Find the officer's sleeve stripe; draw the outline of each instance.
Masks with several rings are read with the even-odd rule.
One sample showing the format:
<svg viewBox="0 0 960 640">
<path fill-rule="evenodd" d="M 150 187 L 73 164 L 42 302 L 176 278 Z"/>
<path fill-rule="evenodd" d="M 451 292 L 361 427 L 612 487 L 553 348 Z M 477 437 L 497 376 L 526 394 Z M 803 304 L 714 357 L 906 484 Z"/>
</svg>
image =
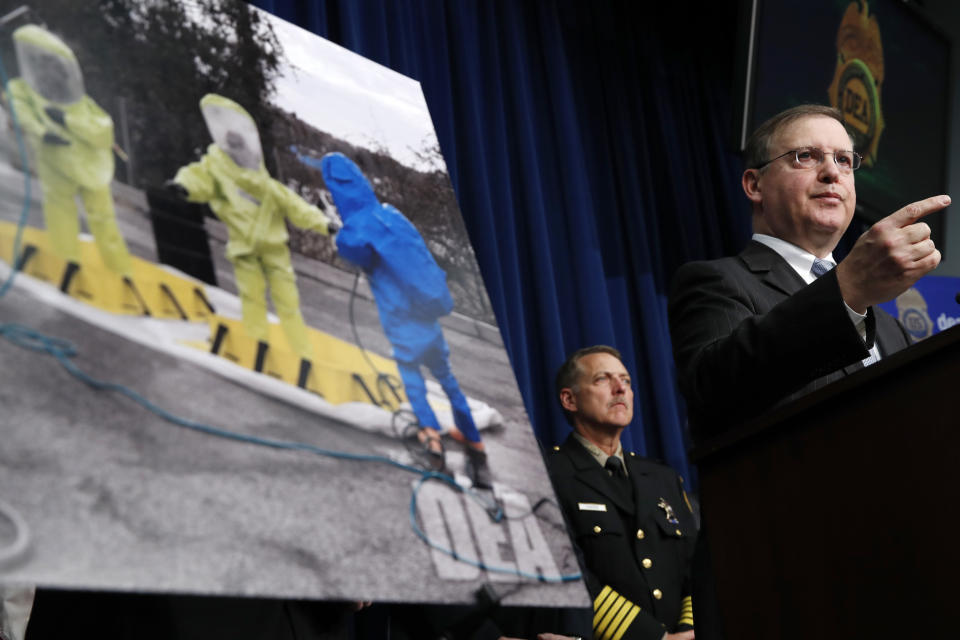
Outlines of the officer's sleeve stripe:
<svg viewBox="0 0 960 640">
<path fill-rule="evenodd" d="M 632 605 L 629 613 L 623 621 L 617 633 L 613 636 L 612 640 L 620 640 L 629 628 L 635 618 L 640 611 L 640 607 L 636 605 Z"/>
<path fill-rule="evenodd" d="M 692 607 L 692 596 L 687 596 L 682 600 L 680 617 L 677 624 L 684 624 L 692 626 L 694 625 L 694 621 Z"/>
<path fill-rule="evenodd" d="M 603 635 L 606 637 L 616 637 L 612 634 L 618 633 L 618 629 L 620 628 L 620 624 L 625 616 L 635 605 L 634 605 L 628 601 L 624 600 L 624 606 L 621 607 L 615 618 L 611 621 Z"/>
<path fill-rule="evenodd" d="M 593 627 L 595 637 L 599 640 L 620 640 L 630 626 L 635 617 L 640 611 L 640 607 L 625 598 L 608 586 L 605 586 L 594 602 L 595 613 Z"/>
<path fill-rule="evenodd" d="M 620 640 L 626 632 L 630 625 L 633 619 L 639 611 L 639 607 L 631 603 L 624 607 L 614 622 L 610 627 L 605 635 L 605 639 L 614 640 Z"/>
<path fill-rule="evenodd" d="M 618 594 L 608 586 L 605 586 L 594 602 L 595 616 L 593 622 L 593 627 L 596 628 L 599 622 L 605 614 L 607 610 L 616 598 Z"/>
<path fill-rule="evenodd" d="M 621 596 L 617 595 L 612 605 L 597 625 L 596 623 L 594 628 L 595 634 L 602 637 L 616 615 L 624 606 L 629 604 L 627 600 Z"/>
<path fill-rule="evenodd" d="M 612 588 L 608 585 L 605 585 L 595 600 L 595 607 L 612 592 L 613 592 Z"/>
</svg>

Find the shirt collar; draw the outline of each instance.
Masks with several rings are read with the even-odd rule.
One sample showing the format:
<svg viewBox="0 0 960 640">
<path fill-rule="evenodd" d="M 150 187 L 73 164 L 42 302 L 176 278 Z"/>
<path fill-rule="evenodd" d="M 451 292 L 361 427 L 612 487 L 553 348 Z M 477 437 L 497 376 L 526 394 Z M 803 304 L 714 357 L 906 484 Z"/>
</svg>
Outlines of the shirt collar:
<svg viewBox="0 0 960 640">
<path fill-rule="evenodd" d="M 816 256 L 793 244 L 779 238 L 763 234 L 756 233 L 752 235 L 753 240 L 763 244 L 773 250 L 785 260 L 798 274 L 808 284 L 817 278 L 810 272 Z M 834 267 L 836 263 L 831 253 L 822 259 Z"/>
<path fill-rule="evenodd" d="M 610 456 L 575 430 L 572 433 L 574 437 L 602 467 L 605 467 L 607 461 Z M 613 456 L 619 458 L 622 464 L 625 474 L 626 472 L 626 466 L 623 451 L 622 444 L 618 442 L 618 446 Z"/>
</svg>

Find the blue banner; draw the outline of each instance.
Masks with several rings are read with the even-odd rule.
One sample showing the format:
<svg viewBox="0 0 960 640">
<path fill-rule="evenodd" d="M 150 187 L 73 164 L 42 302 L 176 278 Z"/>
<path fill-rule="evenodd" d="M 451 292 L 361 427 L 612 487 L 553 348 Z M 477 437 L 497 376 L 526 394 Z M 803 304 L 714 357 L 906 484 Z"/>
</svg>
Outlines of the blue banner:
<svg viewBox="0 0 960 640">
<path fill-rule="evenodd" d="M 960 277 L 926 276 L 918 281 L 915 285 L 894 300 L 878 305 L 898 319 L 912 337 L 913 341 L 917 342 L 960 323 L 960 302 L 957 297 L 960 292 Z"/>
</svg>

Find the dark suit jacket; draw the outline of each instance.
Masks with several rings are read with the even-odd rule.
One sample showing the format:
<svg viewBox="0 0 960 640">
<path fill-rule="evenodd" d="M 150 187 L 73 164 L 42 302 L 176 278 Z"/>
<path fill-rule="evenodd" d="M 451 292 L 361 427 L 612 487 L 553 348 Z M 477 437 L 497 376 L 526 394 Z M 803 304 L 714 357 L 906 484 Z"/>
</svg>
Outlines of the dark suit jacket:
<svg viewBox="0 0 960 640">
<path fill-rule="evenodd" d="M 691 628 L 689 624 L 681 624 L 681 619 L 691 620 L 690 564 L 696 535 L 696 527 L 677 474 L 667 466 L 625 452 L 626 467 L 633 489 L 632 501 L 619 490 L 606 471 L 572 435 L 563 444 L 547 455 L 546 462 L 562 509 L 579 550 L 587 588 L 594 601 L 595 619 L 594 638 L 606 640 L 611 638 L 660 640 L 664 633 Z M 670 506 L 677 522 L 669 522 L 665 509 L 657 505 L 662 499 Z M 616 619 L 618 611 L 625 615 Z"/>
<path fill-rule="evenodd" d="M 739 256 L 686 264 L 676 272 L 669 301 L 670 325 L 680 388 L 687 402 L 691 425 L 696 435 L 708 435 L 821 387 L 858 369 L 868 352 L 850 320 L 839 290 L 834 269 L 807 286 L 785 260 L 767 246 L 753 240 Z M 882 357 L 908 346 L 909 338 L 897 321 L 880 309 L 869 309 L 867 321 L 867 342 L 871 345 L 876 338 Z"/>
</svg>

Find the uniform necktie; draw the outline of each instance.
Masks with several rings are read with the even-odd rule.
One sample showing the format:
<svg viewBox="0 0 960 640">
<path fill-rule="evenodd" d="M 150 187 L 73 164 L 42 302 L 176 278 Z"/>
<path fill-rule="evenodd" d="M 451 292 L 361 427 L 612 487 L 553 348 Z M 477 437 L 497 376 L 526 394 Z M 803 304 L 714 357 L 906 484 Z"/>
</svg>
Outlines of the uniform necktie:
<svg viewBox="0 0 960 640">
<path fill-rule="evenodd" d="M 815 258 L 810 271 L 817 278 L 823 275 L 833 268 L 834 265 L 830 262 L 819 258 Z"/>
<path fill-rule="evenodd" d="M 605 463 L 605 467 L 612 476 L 619 479 L 626 478 L 626 474 L 621 461 L 617 456 L 610 456 Z"/>
<path fill-rule="evenodd" d="M 632 501 L 633 493 L 633 489 L 632 484 L 626 475 L 622 460 L 616 456 L 610 456 L 605 463 L 605 468 L 610 474 L 613 487 L 621 496 L 625 501 Z"/>
</svg>

